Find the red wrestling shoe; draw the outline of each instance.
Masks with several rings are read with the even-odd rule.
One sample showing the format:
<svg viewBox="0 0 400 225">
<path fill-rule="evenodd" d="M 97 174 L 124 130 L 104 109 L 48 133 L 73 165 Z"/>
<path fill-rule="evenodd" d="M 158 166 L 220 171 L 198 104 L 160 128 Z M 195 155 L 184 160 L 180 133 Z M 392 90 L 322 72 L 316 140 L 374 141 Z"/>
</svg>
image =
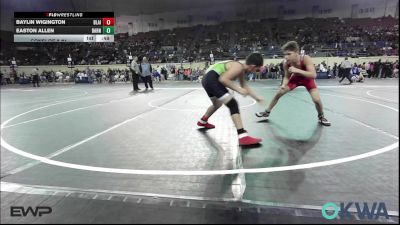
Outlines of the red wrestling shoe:
<svg viewBox="0 0 400 225">
<path fill-rule="evenodd" d="M 252 145 L 260 143 L 263 140 L 259 138 L 255 138 L 250 136 L 246 133 L 243 133 L 238 135 L 239 139 L 239 145 L 242 146 Z"/>
<path fill-rule="evenodd" d="M 197 124 L 198 126 L 208 129 L 212 129 L 216 127 L 214 125 L 207 122 L 206 123 L 202 123 L 200 120 Z"/>
</svg>

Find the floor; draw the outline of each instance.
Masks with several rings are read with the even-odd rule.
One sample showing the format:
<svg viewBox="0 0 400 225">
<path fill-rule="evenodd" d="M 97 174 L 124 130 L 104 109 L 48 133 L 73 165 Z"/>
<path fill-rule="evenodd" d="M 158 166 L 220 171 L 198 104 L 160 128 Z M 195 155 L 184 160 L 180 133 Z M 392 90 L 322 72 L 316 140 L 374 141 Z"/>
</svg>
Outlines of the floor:
<svg viewBox="0 0 400 225">
<path fill-rule="evenodd" d="M 332 123 L 332 127 L 323 127 L 317 123 L 317 112 L 306 89 L 300 87 L 281 98 L 268 120 L 255 117 L 255 112 L 265 109 L 265 104 L 260 104 L 248 97 L 233 94 L 238 101 L 245 129 L 252 135 L 264 139 L 260 145 L 243 148 L 239 147 L 235 128 L 225 105 L 208 120 L 217 126 L 211 130 L 200 130 L 195 124 L 211 103 L 200 83 L 168 81 L 155 84 L 155 90 L 132 92 L 132 84 L 50 84 L 37 88 L 26 86 L 1 86 L 1 223 L 185 223 L 322 223 L 369 222 L 398 223 L 399 199 L 399 154 L 398 150 L 399 118 L 398 79 L 367 80 L 350 85 L 340 84 L 335 80 L 317 80 L 326 116 Z M 357 211 L 356 203 L 370 205 L 384 203 L 390 218 L 364 220 Z M 337 205 L 354 203 L 348 208 L 352 218 L 336 218 L 330 221 L 322 217 L 321 211 L 327 202 L 333 202 Z M 251 87 L 269 103 L 281 82 L 274 80 L 250 82 Z M 53 209 L 50 214 L 39 216 L 11 216 L 10 209 L 14 206 L 32 207 L 49 206 Z"/>
</svg>

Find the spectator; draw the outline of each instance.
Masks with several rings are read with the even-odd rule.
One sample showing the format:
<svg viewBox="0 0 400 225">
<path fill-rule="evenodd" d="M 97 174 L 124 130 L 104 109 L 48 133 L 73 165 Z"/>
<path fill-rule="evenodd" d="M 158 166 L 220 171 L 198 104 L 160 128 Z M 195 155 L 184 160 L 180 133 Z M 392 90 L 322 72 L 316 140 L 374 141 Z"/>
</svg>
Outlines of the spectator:
<svg viewBox="0 0 400 225">
<path fill-rule="evenodd" d="M 131 62 L 130 67 L 130 69 L 132 76 L 133 91 L 137 91 L 141 90 L 138 86 L 138 82 L 140 73 L 140 69 L 138 63 L 138 57 L 135 56 Z"/>
<path fill-rule="evenodd" d="M 1 85 L 5 85 L 6 83 L 5 78 L 4 80 L 4 75 L 2 71 L 0 71 L 0 79 Z"/>
<path fill-rule="evenodd" d="M 336 78 L 338 74 L 338 66 L 336 62 L 335 61 L 332 72 L 333 76 L 333 78 Z"/>
<path fill-rule="evenodd" d="M 271 78 L 273 79 L 277 79 L 277 73 L 276 66 L 272 63 L 271 62 L 269 69 L 271 74 Z"/>
<path fill-rule="evenodd" d="M 148 84 L 149 84 L 151 89 L 154 90 L 152 80 L 152 67 L 150 63 L 148 61 L 147 57 L 143 57 L 142 61 L 140 64 L 140 74 L 143 81 L 145 85 L 147 91 L 148 89 Z"/>
<path fill-rule="evenodd" d="M 5 72 L 4 75 L 5 84 L 12 84 L 11 79 L 10 73 L 11 73 L 10 71 L 9 73 Z"/>
<path fill-rule="evenodd" d="M 152 74 L 155 81 L 157 82 L 161 82 L 161 74 L 155 69 L 154 69 Z"/>
<path fill-rule="evenodd" d="M 381 78 L 382 70 L 382 66 L 381 59 L 378 60 L 378 61 L 374 63 L 374 78 L 378 78 L 379 79 Z"/>
<path fill-rule="evenodd" d="M 333 78 L 332 77 L 332 73 L 331 66 L 328 66 L 327 71 L 328 80 L 329 79 Z"/>
<path fill-rule="evenodd" d="M 370 79 L 371 77 L 374 78 L 374 75 L 375 71 L 374 73 L 375 65 L 373 62 L 370 62 L 369 71 L 370 69 L 370 74 L 368 76 Z"/>
<path fill-rule="evenodd" d="M 398 78 L 399 76 L 399 62 L 397 59 L 393 66 L 393 76 L 394 78 Z"/>
<path fill-rule="evenodd" d="M 382 74 L 383 78 L 392 77 L 392 70 L 393 66 L 392 63 L 391 63 L 387 60 L 386 60 L 382 67 Z"/>
<path fill-rule="evenodd" d="M 39 77 L 39 71 L 38 73 L 39 69 L 38 68 L 34 68 L 32 71 L 32 77 L 33 87 L 40 87 L 39 82 L 40 82 Z"/>
<path fill-rule="evenodd" d="M 167 79 L 168 81 L 168 71 L 165 67 L 161 67 L 161 73 L 166 81 Z"/>
</svg>

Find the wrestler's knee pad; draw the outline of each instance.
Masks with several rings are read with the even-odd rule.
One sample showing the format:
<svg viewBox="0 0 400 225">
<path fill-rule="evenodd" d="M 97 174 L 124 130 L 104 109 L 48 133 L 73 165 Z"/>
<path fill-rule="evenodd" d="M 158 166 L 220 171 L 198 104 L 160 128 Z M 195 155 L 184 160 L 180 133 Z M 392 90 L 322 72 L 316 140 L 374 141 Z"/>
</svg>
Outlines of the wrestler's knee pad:
<svg viewBox="0 0 400 225">
<path fill-rule="evenodd" d="M 226 106 L 229 108 L 231 115 L 235 114 L 239 114 L 239 107 L 237 102 L 233 97 L 227 104 L 226 102 Z"/>
</svg>

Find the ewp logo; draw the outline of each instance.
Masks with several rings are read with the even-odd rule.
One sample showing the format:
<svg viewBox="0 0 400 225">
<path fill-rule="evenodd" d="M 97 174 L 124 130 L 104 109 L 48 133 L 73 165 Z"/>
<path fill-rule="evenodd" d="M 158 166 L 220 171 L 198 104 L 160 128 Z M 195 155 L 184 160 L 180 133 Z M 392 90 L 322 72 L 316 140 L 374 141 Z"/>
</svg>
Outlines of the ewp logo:
<svg viewBox="0 0 400 225">
<path fill-rule="evenodd" d="M 52 207 L 40 206 L 34 208 L 32 207 L 27 207 L 27 209 L 24 208 L 26 207 L 18 206 L 12 206 L 10 209 L 10 216 L 13 217 L 27 216 L 30 212 L 32 215 L 33 216 L 38 216 L 40 217 L 45 214 L 50 214 L 52 211 Z"/>
<path fill-rule="evenodd" d="M 371 210 L 368 205 L 368 204 L 364 202 L 363 204 L 363 208 L 361 209 L 360 203 L 356 202 L 354 204 L 357 210 L 357 214 L 360 219 L 364 219 L 366 216 L 369 220 L 373 219 L 377 220 L 380 216 L 384 216 L 386 219 L 390 219 L 386 208 L 385 203 L 381 202 L 377 203 L 375 201 L 372 205 Z M 322 207 L 322 216 L 327 219 L 330 220 L 335 219 L 339 215 L 341 219 L 351 219 L 351 215 L 349 211 L 348 211 L 353 204 L 353 202 L 349 202 L 346 206 L 345 203 L 340 203 L 340 211 L 338 206 L 335 203 L 329 202 Z M 326 211 L 333 211 L 333 213 L 329 215 Z M 374 216 L 375 214 L 375 218 L 373 218 Z"/>
</svg>

